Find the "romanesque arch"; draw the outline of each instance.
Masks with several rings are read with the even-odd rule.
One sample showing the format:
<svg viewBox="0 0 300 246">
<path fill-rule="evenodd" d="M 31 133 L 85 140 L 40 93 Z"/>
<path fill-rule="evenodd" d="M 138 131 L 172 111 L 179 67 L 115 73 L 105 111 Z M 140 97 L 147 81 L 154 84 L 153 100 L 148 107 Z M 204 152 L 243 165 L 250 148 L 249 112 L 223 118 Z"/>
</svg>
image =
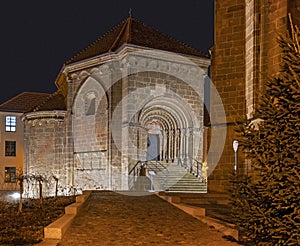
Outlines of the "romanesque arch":
<svg viewBox="0 0 300 246">
<path fill-rule="evenodd" d="M 82 84 L 75 95 L 72 111 L 73 136 L 74 146 L 74 183 L 83 185 L 82 189 L 108 188 L 107 177 L 109 171 L 107 159 L 108 137 L 108 101 L 106 93 L 100 82 L 89 76 Z"/>
<path fill-rule="evenodd" d="M 153 133 L 153 130 L 157 130 L 154 133 L 158 135 L 159 143 L 158 150 L 160 157 L 155 159 L 168 162 L 181 162 L 186 166 L 190 165 L 191 161 L 196 158 L 201 158 L 202 154 L 199 150 L 200 138 L 199 140 L 200 134 L 197 135 L 196 129 L 199 129 L 199 124 L 195 116 L 193 116 L 189 106 L 179 97 L 158 96 L 148 101 L 140 111 L 138 121 L 144 131 L 140 131 L 140 134 L 145 134 L 148 136 Z M 147 137 L 142 135 L 139 139 L 143 141 L 138 145 L 143 146 L 144 152 L 148 153 L 143 140 Z"/>
</svg>

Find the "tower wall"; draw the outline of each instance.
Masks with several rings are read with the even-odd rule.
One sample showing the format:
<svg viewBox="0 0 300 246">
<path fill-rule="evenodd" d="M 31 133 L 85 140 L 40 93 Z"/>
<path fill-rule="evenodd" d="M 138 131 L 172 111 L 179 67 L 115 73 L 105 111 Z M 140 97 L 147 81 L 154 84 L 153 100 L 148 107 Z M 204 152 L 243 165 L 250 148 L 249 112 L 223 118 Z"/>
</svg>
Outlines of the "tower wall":
<svg viewBox="0 0 300 246">
<path fill-rule="evenodd" d="M 239 139 L 236 132 L 237 126 L 236 122 L 247 118 L 251 120 L 259 117 L 257 110 L 260 100 L 263 96 L 267 79 L 277 74 L 280 70 L 280 60 L 282 55 L 281 50 L 277 41 L 279 35 L 286 35 L 289 26 L 288 13 L 292 13 L 292 16 L 294 24 L 299 24 L 299 1 L 277 0 L 266 1 L 252 0 L 239 1 L 231 0 L 215 0 L 215 35 L 214 46 L 212 50 L 212 57 L 211 78 L 221 97 L 226 111 L 226 122 L 222 122 L 227 125 L 227 137 L 226 142 L 222 156 L 217 166 L 212 174 L 209 178 L 208 189 L 211 191 L 226 191 L 230 187 L 229 180 L 230 176 L 233 172 L 234 162 L 234 152 L 232 148 L 232 143 L 234 139 Z M 240 147 L 238 153 L 238 165 L 239 173 L 243 174 L 251 167 L 245 165 L 245 155 Z"/>
<path fill-rule="evenodd" d="M 208 178 L 208 191 L 223 191 L 229 188 L 229 179 L 234 167 L 234 154 L 232 148 L 232 142 L 235 138 L 234 128 L 236 120 L 245 115 L 245 87 L 244 83 L 245 79 L 245 2 L 241 1 L 236 4 L 237 1 L 229 0 L 217 0 L 215 3 L 215 37 L 214 46 L 212 52 L 212 57 L 211 76 L 212 82 L 216 87 L 224 105 L 226 116 L 226 122 L 218 122 L 222 125 L 227 125 L 227 133 L 226 140 L 223 152 L 218 164 L 212 173 Z M 211 107 L 215 106 L 212 101 Z"/>
</svg>

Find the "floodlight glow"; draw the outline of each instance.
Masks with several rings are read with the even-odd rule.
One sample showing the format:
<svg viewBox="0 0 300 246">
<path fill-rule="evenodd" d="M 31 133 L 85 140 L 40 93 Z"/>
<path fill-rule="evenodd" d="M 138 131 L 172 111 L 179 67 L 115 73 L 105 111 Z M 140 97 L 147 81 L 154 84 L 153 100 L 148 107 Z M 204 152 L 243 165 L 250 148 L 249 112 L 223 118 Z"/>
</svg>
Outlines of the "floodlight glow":
<svg viewBox="0 0 300 246">
<path fill-rule="evenodd" d="M 149 173 L 152 177 L 153 176 L 157 174 L 153 171 L 151 170 L 150 169 Z"/>
<path fill-rule="evenodd" d="M 19 199 L 20 197 L 20 193 L 16 192 L 11 195 L 10 196 L 15 199 Z"/>
</svg>

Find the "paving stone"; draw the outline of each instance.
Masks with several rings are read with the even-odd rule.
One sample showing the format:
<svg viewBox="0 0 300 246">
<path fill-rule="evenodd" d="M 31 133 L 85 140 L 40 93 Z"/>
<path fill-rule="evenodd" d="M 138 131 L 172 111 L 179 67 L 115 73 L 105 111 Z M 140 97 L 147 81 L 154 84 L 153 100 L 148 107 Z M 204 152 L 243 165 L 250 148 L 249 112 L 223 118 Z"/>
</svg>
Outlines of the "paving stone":
<svg viewBox="0 0 300 246">
<path fill-rule="evenodd" d="M 222 238 L 223 234 L 210 227 L 156 196 L 157 195 L 141 196 L 130 196 L 112 192 L 93 192 L 87 200 L 63 238 L 58 244 L 59 246 L 78 245 L 171 245 L 193 245 L 220 246 L 239 245 Z"/>
</svg>

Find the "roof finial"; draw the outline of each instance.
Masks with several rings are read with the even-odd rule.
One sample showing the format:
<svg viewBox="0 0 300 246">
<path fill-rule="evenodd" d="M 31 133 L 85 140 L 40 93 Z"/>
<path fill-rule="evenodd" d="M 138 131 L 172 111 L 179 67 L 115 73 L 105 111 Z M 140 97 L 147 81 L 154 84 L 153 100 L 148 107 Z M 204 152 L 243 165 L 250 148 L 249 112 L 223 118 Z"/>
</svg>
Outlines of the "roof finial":
<svg viewBox="0 0 300 246">
<path fill-rule="evenodd" d="M 132 15 L 132 10 L 133 9 L 129 8 L 129 16 L 131 19 Z"/>
</svg>

